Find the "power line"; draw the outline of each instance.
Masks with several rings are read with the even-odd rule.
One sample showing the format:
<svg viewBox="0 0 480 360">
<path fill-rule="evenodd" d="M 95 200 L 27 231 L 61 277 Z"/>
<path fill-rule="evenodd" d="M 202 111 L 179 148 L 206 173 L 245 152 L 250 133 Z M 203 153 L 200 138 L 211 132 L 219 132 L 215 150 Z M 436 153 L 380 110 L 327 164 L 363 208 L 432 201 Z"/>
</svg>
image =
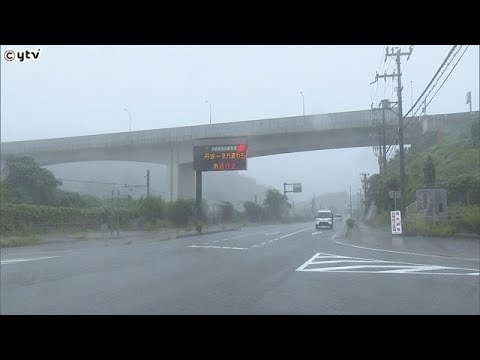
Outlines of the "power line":
<svg viewBox="0 0 480 360">
<path fill-rule="evenodd" d="M 425 101 L 432 92 L 438 83 L 445 72 L 448 68 L 451 63 L 460 51 L 463 46 L 464 45 L 461 45 L 450 60 L 441 73 L 438 77 L 428 93 L 425 97 Z M 414 117 L 418 111 L 418 108 L 417 111 L 414 113 Z"/>
<path fill-rule="evenodd" d="M 133 187 L 131 188 L 138 187 L 146 187 L 146 185 L 135 185 L 119 183 L 107 182 L 102 182 L 90 180 L 70 179 L 59 178 L 58 180 L 63 181 L 75 182 L 84 183 L 95 184 L 110 185 L 114 185 L 128 187 Z"/>
<path fill-rule="evenodd" d="M 433 100 L 435 96 L 439 91 L 442 87 L 443 85 L 446 81 L 457 65 L 462 58 L 465 53 L 467 50 L 469 46 L 468 44 L 467 46 L 462 54 L 458 60 L 455 64 L 454 66 L 445 79 L 442 83 L 439 88 L 435 93 L 427 104 L 426 106 L 428 106 L 432 100 Z"/>
<path fill-rule="evenodd" d="M 398 128 L 395 134 L 390 143 L 390 144 L 387 149 L 387 157 L 391 156 L 393 152 L 394 147 L 398 145 L 398 139 L 399 131 Z"/>
<path fill-rule="evenodd" d="M 433 77 L 430 82 L 419 97 L 415 103 L 409 111 L 404 115 L 403 114 L 404 119 L 417 105 L 427 91 L 430 86 L 433 82 L 443 67 L 448 60 L 451 55 L 457 46 L 458 45 L 454 45 L 441 65 Z"/>
<path fill-rule="evenodd" d="M 425 109 L 431 102 L 435 97 L 442 87 L 464 55 L 467 50 L 469 46 L 468 44 L 467 46 L 455 64 L 437 90 L 429 101 L 424 106 Z M 425 103 L 427 98 L 438 83 L 440 79 L 447 69 L 448 67 L 453 61 L 463 46 L 462 44 L 450 60 L 449 62 L 429 92 L 425 97 L 424 101 Z M 419 107 L 414 113 L 412 117 L 413 118 L 417 114 L 420 109 Z M 407 120 L 407 122 L 406 127 L 411 124 L 412 120 Z"/>
</svg>

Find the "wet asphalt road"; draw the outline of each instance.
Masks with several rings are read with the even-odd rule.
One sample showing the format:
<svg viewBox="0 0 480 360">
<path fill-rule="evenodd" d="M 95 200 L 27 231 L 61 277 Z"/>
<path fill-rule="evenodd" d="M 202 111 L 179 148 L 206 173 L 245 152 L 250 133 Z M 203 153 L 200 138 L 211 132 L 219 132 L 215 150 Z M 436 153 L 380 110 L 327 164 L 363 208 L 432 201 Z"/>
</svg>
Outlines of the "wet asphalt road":
<svg viewBox="0 0 480 360">
<path fill-rule="evenodd" d="M 353 238 L 341 239 L 342 226 L 338 226 L 332 230 L 315 230 L 312 223 L 254 226 L 235 231 L 157 242 L 154 237 L 109 244 L 85 242 L 71 246 L 42 246 L 1 249 L 1 314 L 480 314 L 479 251 L 477 242 L 459 243 L 454 253 L 447 253 L 444 247 L 437 249 L 433 240 L 423 239 L 425 246 L 416 245 L 414 252 L 401 243 L 387 246 L 380 241 L 366 242 Z"/>
</svg>

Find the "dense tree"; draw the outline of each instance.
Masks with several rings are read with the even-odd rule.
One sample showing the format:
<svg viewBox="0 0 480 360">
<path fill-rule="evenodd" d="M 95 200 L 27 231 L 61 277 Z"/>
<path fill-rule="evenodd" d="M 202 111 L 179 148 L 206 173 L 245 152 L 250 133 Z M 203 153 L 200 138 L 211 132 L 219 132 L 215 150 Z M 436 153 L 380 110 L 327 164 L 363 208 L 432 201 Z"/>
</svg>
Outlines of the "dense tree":
<svg viewBox="0 0 480 360">
<path fill-rule="evenodd" d="M 264 211 L 266 219 L 271 220 L 280 220 L 286 216 L 288 216 L 288 212 L 291 206 L 288 202 L 288 198 L 277 189 L 268 189 L 263 203 Z"/>
<path fill-rule="evenodd" d="M 368 180 L 369 192 L 369 199 L 374 201 L 379 208 L 383 210 L 388 210 L 393 209 L 393 200 L 389 198 L 389 191 L 399 191 L 399 180 L 397 176 L 393 175 L 382 175 L 376 174 L 371 176 Z"/>
<path fill-rule="evenodd" d="M 51 171 L 39 166 L 32 157 L 26 156 L 9 156 L 5 162 L 5 172 L 6 174 L 4 184 L 6 192 L 10 201 L 17 203 L 28 203 L 46 205 L 55 205 L 56 200 L 57 186 L 62 185 L 61 181 L 57 180 Z"/>
<path fill-rule="evenodd" d="M 103 205 L 103 201 L 101 199 L 91 195 L 85 194 L 80 194 L 76 192 L 65 191 L 57 189 L 55 193 L 55 206 L 71 207 L 78 208 L 88 208 L 99 207 Z"/>
<path fill-rule="evenodd" d="M 245 209 L 245 214 L 249 222 L 259 222 L 261 218 L 261 215 L 262 207 L 254 202 L 250 201 L 247 201 L 243 203 L 243 205 Z"/>
<path fill-rule="evenodd" d="M 194 214 L 195 204 L 194 200 L 183 200 L 179 199 L 179 200 L 168 203 L 168 210 L 167 215 L 172 224 L 176 226 L 184 226 L 190 223 L 194 218 Z"/>
<path fill-rule="evenodd" d="M 221 211 L 222 221 L 226 223 L 230 222 L 233 220 L 234 210 L 233 204 L 227 201 L 228 202 L 224 202 L 221 207 Z"/>
<path fill-rule="evenodd" d="M 163 217 L 165 204 L 161 197 L 148 196 L 143 198 L 139 199 L 138 204 L 139 213 L 143 220 L 150 223 L 154 223 Z"/>
</svg>

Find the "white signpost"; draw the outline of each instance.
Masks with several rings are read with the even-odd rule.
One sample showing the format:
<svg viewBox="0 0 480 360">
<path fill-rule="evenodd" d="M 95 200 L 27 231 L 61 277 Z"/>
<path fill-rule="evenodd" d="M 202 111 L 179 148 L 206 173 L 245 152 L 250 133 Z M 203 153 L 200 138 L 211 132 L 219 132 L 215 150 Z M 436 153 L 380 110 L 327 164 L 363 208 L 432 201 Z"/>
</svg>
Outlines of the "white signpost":
<svg viewBox="0 0 480 360">
<path fill-rule="evenodd" d="M 391 224 L 392 234 L 395 235 L 401 235 L 402 233 L 401 213 L 400 211 L 391 211 Z"/>
</svg>

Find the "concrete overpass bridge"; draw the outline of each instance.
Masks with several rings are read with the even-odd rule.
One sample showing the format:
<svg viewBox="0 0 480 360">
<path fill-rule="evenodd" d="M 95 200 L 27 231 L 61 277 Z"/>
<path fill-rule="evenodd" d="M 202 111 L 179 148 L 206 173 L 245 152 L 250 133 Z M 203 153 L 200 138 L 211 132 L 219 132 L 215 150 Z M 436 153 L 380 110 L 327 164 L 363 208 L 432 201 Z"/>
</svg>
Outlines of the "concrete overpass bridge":
<svg viewBox="0 0 480 360">
<path fill-rule="evenodd" d="M 11 154 L 32 156 L 41 166 L 82 161 L 134 161 L 155 163 L 168 165 L 167 180 L 171 193 L 189 197 L 194 195 L 193 143 L 195 139 L 218 137 L 235 137 L 240 136 L 248 138 L 248 158 L 286 153 L 328 149 L 374 146 L 372 114 L 370 110 L 357 111 L 256 120 L 181 127 L 106 134 L 1 143 L 1 160 Z M 408 143 L 410 136 L 422 126 L 423 131 L 435 130 L 446 123 L 470 119 L 470 113 L 452 113 L 426 116 L 407 120 L 417 124 L 406 129 L 404 143 Z M 390 140 L 397 129 L 397 117 L 392 111 L 386 111 L 387 139 Z"/>
</svg>

